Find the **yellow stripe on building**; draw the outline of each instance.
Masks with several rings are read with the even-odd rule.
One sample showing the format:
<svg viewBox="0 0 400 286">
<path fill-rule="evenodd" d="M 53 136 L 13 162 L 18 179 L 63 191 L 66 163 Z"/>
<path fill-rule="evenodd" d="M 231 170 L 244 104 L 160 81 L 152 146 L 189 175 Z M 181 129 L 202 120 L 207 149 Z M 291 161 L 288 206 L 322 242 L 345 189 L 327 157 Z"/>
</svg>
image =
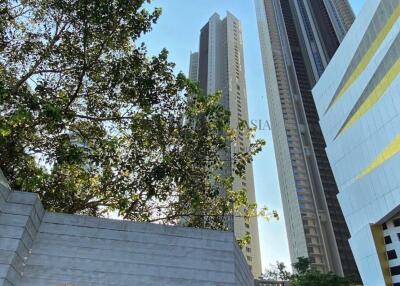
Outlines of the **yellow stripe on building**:
<svg viewBox="0 0 400 286">
<path fill-rule="evenodd" d="M 378 102 L 388 88 L 400 73 L 400 58 L 399 58 L 375 88 L 372 92 L 352 116 L 350 119 L 340 131 L 337 137 L 347 130 Z"/>
<path fill-rule="evenodd" d="M 374 170 L 384 163 L 386 161 L 395 155 L 400 152 L 400 134 L 396 136 L 396 137 L 385 149 L 385 150 L 381 152 L 371 164 L 361 172 L 361 174 L 357 176 L 357 180 L 367 175 Z"/>
<path fill-rule="evenodd" d="M 348 79 L 340 91 L 333 99 L 330 105 L 328 106 L 327 111 L 340 99 L 365 69 L 368 65 L 374 55 L 386 37 L 389 33 L 396 22 L 400 16 L 400 6 L 399 4 L 390 17 L 387 22 L 378 35 L 370 47 L 361 60 Z"/>
</svg>

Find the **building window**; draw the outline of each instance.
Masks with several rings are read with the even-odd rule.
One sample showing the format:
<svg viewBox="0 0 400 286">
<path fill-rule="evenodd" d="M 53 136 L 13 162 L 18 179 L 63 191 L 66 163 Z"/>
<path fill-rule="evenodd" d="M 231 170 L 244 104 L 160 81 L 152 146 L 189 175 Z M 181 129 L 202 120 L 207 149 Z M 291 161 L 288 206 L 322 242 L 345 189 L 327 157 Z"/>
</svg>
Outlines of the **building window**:
<svg viewBox="0 0 400 286">
<path fill-rule="evenodd" d="M 396 267 L 391 267 L 390 270 L 392 276 L 399 275 L 400 275 L 400 266 L 394 266 Z"/>
<path fill-rule="evenodd" d="M 397 233 L 398 240 L 400 240 L 400 233 Z"/>
<path fill-rule="evenodd" d="M 396 227 L 400 226 L 400 218 L 396 218 L 398 219 L 394 219 L 393 222 L 394 226 Z"/>
<path fill-rule="evenodd" d="M 387 229 L 387 225 L 388 224 L 384 223 L 382 225 L 383 230 L 386 230 Z"/>
<path fill-rule="evenodd" d="M 387 255 L 389 260 L 396 259 L 397 257 L 397 255 L 395 250 L 389 250 L 391 251 L 387 251 Z"/>
<path fill-rule="evenodd" d="M 246 257 L 248 261 L 252 261 L 252 258 L 249 256 Z"/>
<path fill-rule="evenodd" d="M 389 244 L 393 242 L 392 241 L 390 235 L 384 237 L 385 243 L 385 244 Z"/>
<path fill-rule="evenodd" d="M 246 251 L 249 252 L 251 252 L 251 248 L 247 247 L 246 246 Z"/>
</svg>

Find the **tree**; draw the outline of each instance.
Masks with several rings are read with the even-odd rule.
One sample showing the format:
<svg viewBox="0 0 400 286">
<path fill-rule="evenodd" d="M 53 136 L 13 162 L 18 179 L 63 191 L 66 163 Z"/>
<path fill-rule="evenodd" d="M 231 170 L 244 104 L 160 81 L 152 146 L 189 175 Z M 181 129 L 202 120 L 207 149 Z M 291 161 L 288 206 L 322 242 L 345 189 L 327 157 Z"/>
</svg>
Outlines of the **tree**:
<svg viewBox="0 0 400 286">
<path fill-rule="evenodd" d="M 158 56 L 148 57 L 145 44 L 139 42 L 141 34 L 148 33 L 162 12 L 157 8 L 149 11 L 144 0 L 1 0 L 0 5 L 0 146 L 1 168 L 14 189 L 37 193 L 48 210 L 101 216 L 114 210 L 125 219 L 173 224 L 184 219 L 189 226 L 222 229 L 227 216 L 236 215 L 248 217 L 256 215 L 256 206 L 248 201 L 244 190 L 232 190 L 234 177 L 217 175 L 224 164 L 219 155 L 230 148 L 239 133 L 229 127 L 229 113 L 220 106 L 220 94 L 205 95 L 181 73 L 174 74 L 174 64 L 168 61 L 168 52 L 164 49 Z M 243 176 L 245 168 L 265 142 L 256 140 L 246 152 L 232 155 L 232 168 L 237 176 Z M 261 214 L 269 217 L 278 215 L 263 208 Z M 200 117 L 208 119 L 196 125 Z"/>
<path fill-rule="evenodd" d="M 341 277 L 331 272 L 329 273 L 322 273 L 316 270 L 313 270 L 310 266 L 310 262 L 308 258 L 303 257 L 299 257 L 297 262 L 293 264 L 293 265 L 296 270 L 297 274 L 292 275 L 290 279 L 291 285 L 296 286 L 348 286 L 355 285 L 352 278 Z"/>
<path fill-rule="evenodd" d="M 274 281 L 286 281 L 290 279 L 291 275 L 291 274 L 287 269 L 286 265 L 282 262 L 276 261 L 276 264 L 274 265 L 270 265 L 270 268 L 266 270 L 265 274 L 263 274 L 263 278 Z"/>
<path fill-rule="evenodd" d="M 290 285 L 297 286 L 348 286 L 355 285 L 351 277 L 344 278 L 337 275 L 333 273 L 322 273 L 318 271 L 312 269 L 309 259 L 305 257 L 299 257 L 297 262 L 293 264 L 294 269 L 296 270 L 296 274 L 291 274 L 285 269 L 287 269 L 284 263 L 276 261 L 276 265 L 272 265 L 266 272 L 263 276 L 264 279 L 275 281 L 290 281 Z"/>
<path fill-rule="evenodd" d="M 291 285 L 296 286 L 349 286 L 354 285 L 351 279 L 345 278 L 338 276 L 333 273 L 322 273 L 318 271 L 308 271 L 300 275 L 295 275 L 291 280 Z"/>
<path fill-rule="evenodd" d="M 306 273 L 310 268 L 311 264 L 309 259 L 305 257 L 298 257 L 296 262 L 293 265 L 294 269 L 300 274 Z"/>
</svg>

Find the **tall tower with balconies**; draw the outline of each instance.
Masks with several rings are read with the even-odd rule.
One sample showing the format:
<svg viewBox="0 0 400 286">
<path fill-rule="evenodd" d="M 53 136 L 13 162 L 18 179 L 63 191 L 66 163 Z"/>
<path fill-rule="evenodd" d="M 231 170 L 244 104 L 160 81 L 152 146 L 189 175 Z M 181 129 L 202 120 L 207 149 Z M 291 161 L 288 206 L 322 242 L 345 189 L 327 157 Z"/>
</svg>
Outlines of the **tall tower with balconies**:
<svg viewBox="0 0 400 286">
<path fill-rule="evenodd" d="M 199 52 L 191 53 L 189 75 L 191 80 L 198 81 L 203 92 L 207 94 L 211 94 L 217 91 L 222 91 L 223 95 L 220 103 L 231 113 L 230 123 L 231 127 L 237 128 L 240 120 L 248 121 L 248 113 L 242 37 L 242 30 L 240 21 L 234 16 L 228 12 L 226 17 L 222 20 L 218 14 L 214 14 L 200 32 L 200 37 Z M 248 222 L 240 217 L 234 217 L 232 221 L 228 222 L 230 227 L 238 238 L 243 237 L 248 231 L 252 238 L 250 244 L 242 249 L 248 263 L 255 277 L 261 276 L 261 264 L 257 218 L 251 218 Z M 244 178 L 235 177 L 234 184 L 234 189 L 239 189 L 246 188 L 249 202 L 256 202 L 254 184 L 252 164 L 246 167 L 246 173 Z M 231 146 L 231 154 L 223 154 L 226 164 L 222 172 L 227 175 L 232 175 L 233 171 L 230 162 L 233 156 L 232 151 L 235 150 L 245 151 L 249 146 L 250 142 L 243 134 L 239 134 L 239 141 L 237 146 Z"/>
<path fill-rule="evenodd" d="M 354 15 L 347 0 L 255 0 L 267 93 L 278 172 L 290 253 L 292 262 L 296 262 L 298 257 L 308 257 L 313 268 L 325 272 L 332 271 L 339 275 L 349 275 L 358 273 L 348 241 L 350 235 L 337 199 L 338 189 L 325 150 L 326 144 L 320 128 L 318 115 L 311 92 L 312 88 L 319 79 L 354 20 Z"/>
</svg>

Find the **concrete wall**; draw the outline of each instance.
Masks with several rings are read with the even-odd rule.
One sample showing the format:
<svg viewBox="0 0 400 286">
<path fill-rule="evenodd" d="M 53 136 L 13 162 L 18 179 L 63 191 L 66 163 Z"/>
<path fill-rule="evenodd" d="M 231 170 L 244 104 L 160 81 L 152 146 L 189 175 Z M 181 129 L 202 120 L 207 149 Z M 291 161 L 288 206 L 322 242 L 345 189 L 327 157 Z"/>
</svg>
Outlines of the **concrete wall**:
<svg viewBox="0 0 400 286">
<path fill-rule="evenodd" d="M 0 175 L 0 285 L 11 286 L 16 286 L 20 285 L 26 261 L 37 235 L 44 212 L 42 205 L 36 195 L 29 193 L 11 192 L 1 172 Z"/>
<path fill-rule="evenodd" d="M 45 212 L 39 200 L 35 194 L 10 191 L 0 173 L 0 286 L 59 286 L 144 285 L 164 285 L 241 286 L 253 286 L 253 277 L 232 233 L 228 232 L 205 230 L 112 220 L 83 216 Z"/>
</svg>

